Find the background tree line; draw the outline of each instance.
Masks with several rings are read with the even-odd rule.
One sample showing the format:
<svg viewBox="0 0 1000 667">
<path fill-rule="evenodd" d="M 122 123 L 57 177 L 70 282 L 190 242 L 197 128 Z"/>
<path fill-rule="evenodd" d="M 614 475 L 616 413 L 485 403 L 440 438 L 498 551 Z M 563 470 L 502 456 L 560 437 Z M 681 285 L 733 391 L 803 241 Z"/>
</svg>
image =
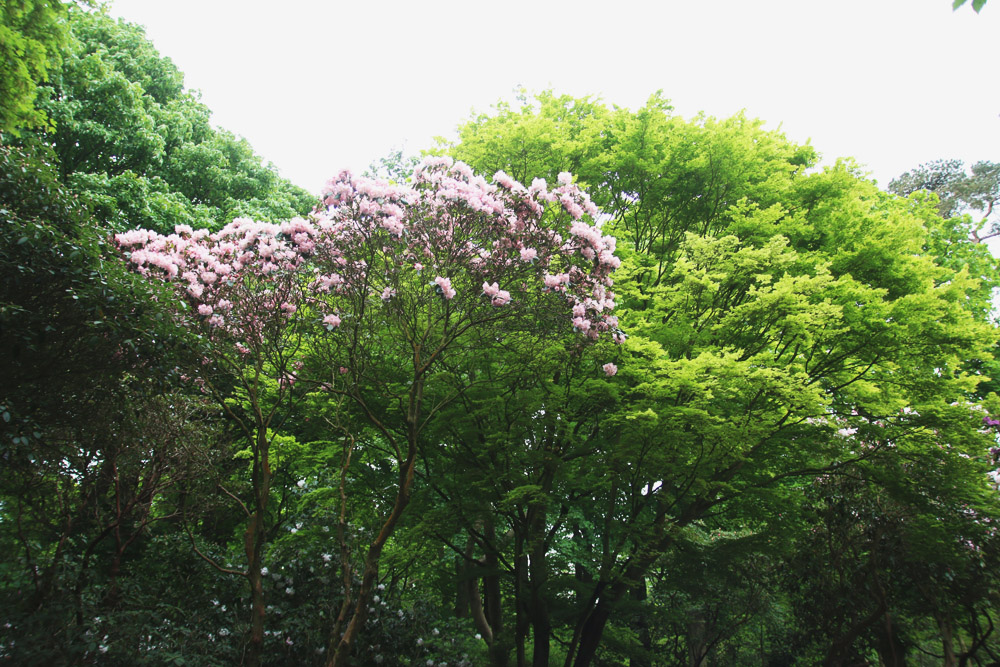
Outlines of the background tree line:
<svg viewBox="0 0 1000 667">
<path fill-rule="evenodd" d="M 540 340 L 517 330 L 475 329 L 429 371 L 422 401 L 437 408 L 412 443 L 412 493 L 377 556 L 374 584 L 361 592 L 371 550 L 397 505 L 403 460 L 393 450 L 393 425 L 379 429 L 349 392 L 363 393 L 375 415 L 409 392 L 392 320 L 374 319 L 357 335 L 373 356 L 343 395 L 283 379 L 290 368 L 330 368 L 321 334 L 271 335 L 257 365 L 226 365 L 226 353 L 206 327 L 178 327 L 176 297 L 167 287 L 129 272 L 109 237 L 137 226 L 169 234 L 177 224 L 216 231 L 236 216 L 276 222 L 311 213 L 318 199 L 281 179 L 243 140 L 210 125 L 208 110 L 184 87 L 182 74 L 134 27 L 93 11 L 25 0 L 3 8 L 4 68 L 0 160 L 0 343 L 3 347 L 0 395 L 0 658 L 15 664 L 325 664 L 332 659 L 346 602 L 367 605 L 352 655 L 355 664 L 629 665 L 718 664 L 990 664 L 998 662 L 997 464 L 993 294 L 999 273 L 983 240 L 994 233 L 998 172 L 995 164 L 937 163 L 914 169 L 882 191 L 848 160 L 820 169 L 816 152 L 746 117 L 681 119 L 659 93 L 635 111 L 547 92 L 501 105 L 464 123 L 457 142 L 428 151 L 460 159 L 488 178 L 499 170 L 526 184 L 569 171 L 604 213 L 604 230 L 617 238 L 614 302 L 625 342 L 575 345 L 568 327 Z M 414 166 L 399 154 L 373 170 L 404 183 Z"/>
</svg>

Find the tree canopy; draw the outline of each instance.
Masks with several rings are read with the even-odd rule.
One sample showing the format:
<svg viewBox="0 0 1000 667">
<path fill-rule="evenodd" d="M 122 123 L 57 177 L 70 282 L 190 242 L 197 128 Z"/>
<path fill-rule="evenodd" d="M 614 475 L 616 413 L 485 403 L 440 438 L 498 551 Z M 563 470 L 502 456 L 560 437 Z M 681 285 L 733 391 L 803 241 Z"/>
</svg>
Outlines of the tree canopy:
<svg viewBox="0 0 1000 667">
<path fill-rule="evenodd" d="M 23 94 L 0 98 L 1 116 L 19 135 L 0 152 L 0 362 L 0 554 L 0 658 L 22 664 L 478 665 L 869 664 L 985 664 L 998 661 L 1000 399 L 993 392 L 997 263 L 982 240 L 995 232 L 996 165 L 944 161 L 912 169 L 882 191 L 848 159 L 820 167 L 817 152 L 748 116 L 682 118 L 660 92 L 636 110 L 546 91 L 501 104 L 462 123 L 456 140 L 413 162 L 396 153 L 380 161 L 386 179 L 340 173 L 315 198 L 286 182 L 241 139 L 211 125 L 209 111 L 138 28 L 100 13 L 40 3 L 36 14 L 5 13 L 3 29 L 23 40 L 44 20 L 60 25 L 53 52 L 33 50 Z"/>
</svg>

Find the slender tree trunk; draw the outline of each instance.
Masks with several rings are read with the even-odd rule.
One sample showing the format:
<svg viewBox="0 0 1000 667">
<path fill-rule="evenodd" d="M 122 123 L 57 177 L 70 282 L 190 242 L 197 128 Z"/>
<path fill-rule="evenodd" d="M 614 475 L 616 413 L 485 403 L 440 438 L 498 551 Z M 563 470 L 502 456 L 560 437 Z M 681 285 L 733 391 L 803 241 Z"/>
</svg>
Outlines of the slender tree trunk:
<svg viewBox="0 0 1000 667">
<path fill-rule="evenodd" d="M 957 667 L 958 661 L 955 653 L 954 642 L 954 635 L 950 619 L 943 615 L 937 614 L 934 616 L 939 626 L 944 656 L 943 667 Z"/>
<path fill-rule="evenodd" d="M 455 572 L 455 599 L 454 612 L 456 618 L 465 618 L 471 616 L 471 584 L 478 586 L 472 563 L 474 552 L 474 538 L 469 534 L 467 540 L 462 559 L 456 559 Z"/>
<path fill-rule="evenodd" d="M 905 657 L 906 649 L 899 635 L 898 629 L 890 613 L 886 612 L 884 616 L 884 623 L 880 624 L 878 634 L 879 641 L 877 649 L 881 663 L 887 667 L 905 667 L 906 663 Z"/>
<path fill-rule="evenodd" d="M 689 667 L 702 667 L 707 656 L 707 623 L 701 611 L 697 611 L 692 613 L 688 623 L 687 631 L 688 663 Z"/>
<path fill-rule="evenodd" d="M 367 619 L 369 603 L 377 578 L 380 558 L 384 547 L 409 503 L 412 490 L 417 449 L 417 418 L 411 405 L 411 412 L 408 416 L 408 438 L 407 457 L 401 464 L 397 494 L 391 511 L 378 534 L 370 546 L 365 558 L 361 584 L 346 629 L 341 637 L 331 636 L 331 649 L 327 667 L 342 667 L 348 663 L 355 642 Z M 418 403 L 420 388 L 415 389 Z"/>
<path fill-rule="evenodd" d="M 516 667 L 526 667 L 527 663 L 526 652 L 526 643 L 530 625 L 528 618 L 529 614 L 525 602 L 525 591 L 528 587 L 527 558 L 525 551 L 525 542 L 523 533 L 515 523 L 514 576 L 515 627 Z"/>
<path fill-rule="evenodd" d="M 529 565 L 529 614 L 533 637 L 533 665 L 549 665 L 551 624 L 548 607 L 544 591 L 547 581 L 546 542 L 544 538 L 546 514 L 540 507 L 531 532 L 532 546 Z"/>
<path fill-rule="evenodd" d="M 629 667 L 653 667 L 650 657 L 652 653 L 652 644 L 649 625 L 645 605 L 641 605 L 647 598 L 647 585 L 644 577 L 630 589 L 629 598 L 638 603 L 635 619 L 633 625 L 641 646 L 642 652 L 640 656 L 630 659 Z"/>
<path fill-rule="evenodd" d="M 250 588 L 251 604 L 251 615 L 250 632 L 245 661 L 251 667 L 257 667 L 260 663 L 263 650 L 264 627 L 266 610 L 263 588 L 262 566 L 263 550 L 266 539 L 265 514 L 268 502 L 272 477 L 269 461 L 269 443 L 267 439 L 267 425 L 260 421 L 257 425 L 255 461 L 253 472 L 254 512 L 251 516 L 245 533 L 244 544 L 247 563 L 247 576 Z"/>
<path fill-rule="evenodd" d="M 507 667 L 509 662 L 511 639 L 507 637 L 504 630 L 501 585 L 499 570 L 499 558 L 496 552 L 497 542 L 495 528 L 492 518 L 488 518 L 484 528 L 486 540 L 484 560 L 486 572 L 483 578 L 485 595 L 485 611 L 486 619 L 492 631 L 493 640 L 489 647 L 489 657 L 491 667 Z"/>
</svg>

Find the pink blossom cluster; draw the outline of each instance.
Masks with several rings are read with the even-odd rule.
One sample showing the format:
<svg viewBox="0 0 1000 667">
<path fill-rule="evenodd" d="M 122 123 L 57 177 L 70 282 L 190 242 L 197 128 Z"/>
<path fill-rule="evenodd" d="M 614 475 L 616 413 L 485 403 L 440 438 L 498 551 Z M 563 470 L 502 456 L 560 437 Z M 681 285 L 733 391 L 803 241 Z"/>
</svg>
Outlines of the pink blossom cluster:
<svg viewBox="0 0 1000 667">
<path fill-rule="evenodd" d="M 261 343 L 269 326 L 293 317 L 301 305 L 296 286 L 298 275 L 315 250 L 320 232 L 311 221 L 295 218 L 279 225 L 238 218 L 214 234 L 179 224 L 173 234 L 163 235 L 144 230 L 135 230 L 116 235 L 116 243 L 126 254 L 131 265 L 141 274 L 173 282 L 196 314 L 216 330 L 229 333 L 239 344 L 238 353 L 247 354 L 250 350 L 244 343 Z"/>
<path fill-rule="evenodd" d="M 327 183 L 323 193 L 324 208 L 316 212 L 315 223 L 326 240 L 318 252 L 324 266 L 334 270 L 317 277 L 316 290 L 347 294 L 363 283 L 381 294 L 411 292 L 424 285 L 445 302 L 483 294 L 494 308 L 524 302 L 511 293 L 530 291 L 530 284 L 562 294 L 569 303 L 570 323 L 576 330 L 592 338 L 617 329 L 617 318 L 610 314 L 614 306 L 611 274 L 621 263 L 615 255 L 615 238 L 600 233 L 600 212 L 566 172 L 559 175 L 557 186 L 550 190 L 544 179 L 535 179 L 528 189 L 503 172 L 495 174 L 492 185 L 464 164 L 447 157 L 429 157 L 417 166 L 410 184 L 396 185 L 343 172 Z M 385 264 L 376 268 L 355 258 L 368 257 L 364 249 L 381 248 Z M 406 283 L 405 273 L 422 271 L 426 267 L 433 268 L 433 281 Z"/>
<path fill-rule="evenodd" d="M 309 320 L 331 332 L 340 329 L 343 319 L 403 307 L 438 308 L 474 319 L 476 312 L 495 320 L 497 308 L 512 315 L 545 300 L 565 308 L 568 326 L 591 338 L 618 330 L 611 274 L 621 263 L 615 255 L 615 238 L 601 234 L 598 209 L 564 171 L 553 190 L 540 178 L 527 188 L 500 171 L 490 184 L 464 164 L 445 157 L 431 157 L 419 164 L 408 184 L 398 185 L 341 172 L 324 187 L 321 205 L 308 219 L 296 218 L 279 225 L 238 218 L 215 234 L 180 226 L 169 236 L 138 229 L 115 237 L 137 272 L 174 283 L 199 319 L 217 330 L 228 332 L 243 350 L 263 339 L 267 326 L 282 327 L 293 321 Z M 432 280 L 417 275 L 426 268 Z"/>
</svg>

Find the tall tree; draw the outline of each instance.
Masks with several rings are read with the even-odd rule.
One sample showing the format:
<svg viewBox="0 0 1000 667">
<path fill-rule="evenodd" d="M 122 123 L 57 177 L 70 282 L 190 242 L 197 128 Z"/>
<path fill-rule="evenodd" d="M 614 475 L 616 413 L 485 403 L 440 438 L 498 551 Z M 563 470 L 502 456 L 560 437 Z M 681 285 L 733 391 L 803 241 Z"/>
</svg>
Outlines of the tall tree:
<svg viewBox="0 0 1000 667">
<path fill-rule="evenodd" d="M 683 530 L 746 498 L 870 455 L 849 447 L 835 434 L 844 427 L 881 432 L 880 442 L 920 442 L 919 434 L 896 416 L 904 405 L 917 409 L 930 420 L 921 428 L 941 430 L 954 417 L 946 403 L 965 398 L 979 380 L 964 360 L 987 357 L 995 333 L 965 305 L 980 284 L 963 268 L 946 269 L 928 249 L 924 226 L 909 204 L 881 193 L 845 163 L 808 175 L 815 154 L 744 118 L 682 120 L 671 115 L 663 99 L 655 97 L 640 111 L 617 110 L 591 132 L 597 143 L 580 148 L 567 125 L 565 142 L 550 151 L 577 149 L 580 181 L 596 184 L 596 198 L 615 219 L 609 226 L 627 249 L 617 282 L 623 327 L 629 335 L 618 378 L 624 383 L 624 399 L 602 419 L 607 444 L 590 455 L 611 481 L 593 482 L 588 525 L 591 558 L 569 625 L 567 664 L 590 665 L 597 655 L 607 626 L 662 559 L 684 542 Z M 543 95 L 536 110 L 475 119 L 462 131 L 455 155 L 501 168 L 545 152 L 531 147 L 560 143 L 548 133 L 533 143 L 529 128 L 575 108 L 566 100 Z M 969 424 L 954 429 L 954 446 L 969 456 L 980 442 Z M 545 527 L 558 532 L 561 520 L 549 516 Z"/>
</svg>

